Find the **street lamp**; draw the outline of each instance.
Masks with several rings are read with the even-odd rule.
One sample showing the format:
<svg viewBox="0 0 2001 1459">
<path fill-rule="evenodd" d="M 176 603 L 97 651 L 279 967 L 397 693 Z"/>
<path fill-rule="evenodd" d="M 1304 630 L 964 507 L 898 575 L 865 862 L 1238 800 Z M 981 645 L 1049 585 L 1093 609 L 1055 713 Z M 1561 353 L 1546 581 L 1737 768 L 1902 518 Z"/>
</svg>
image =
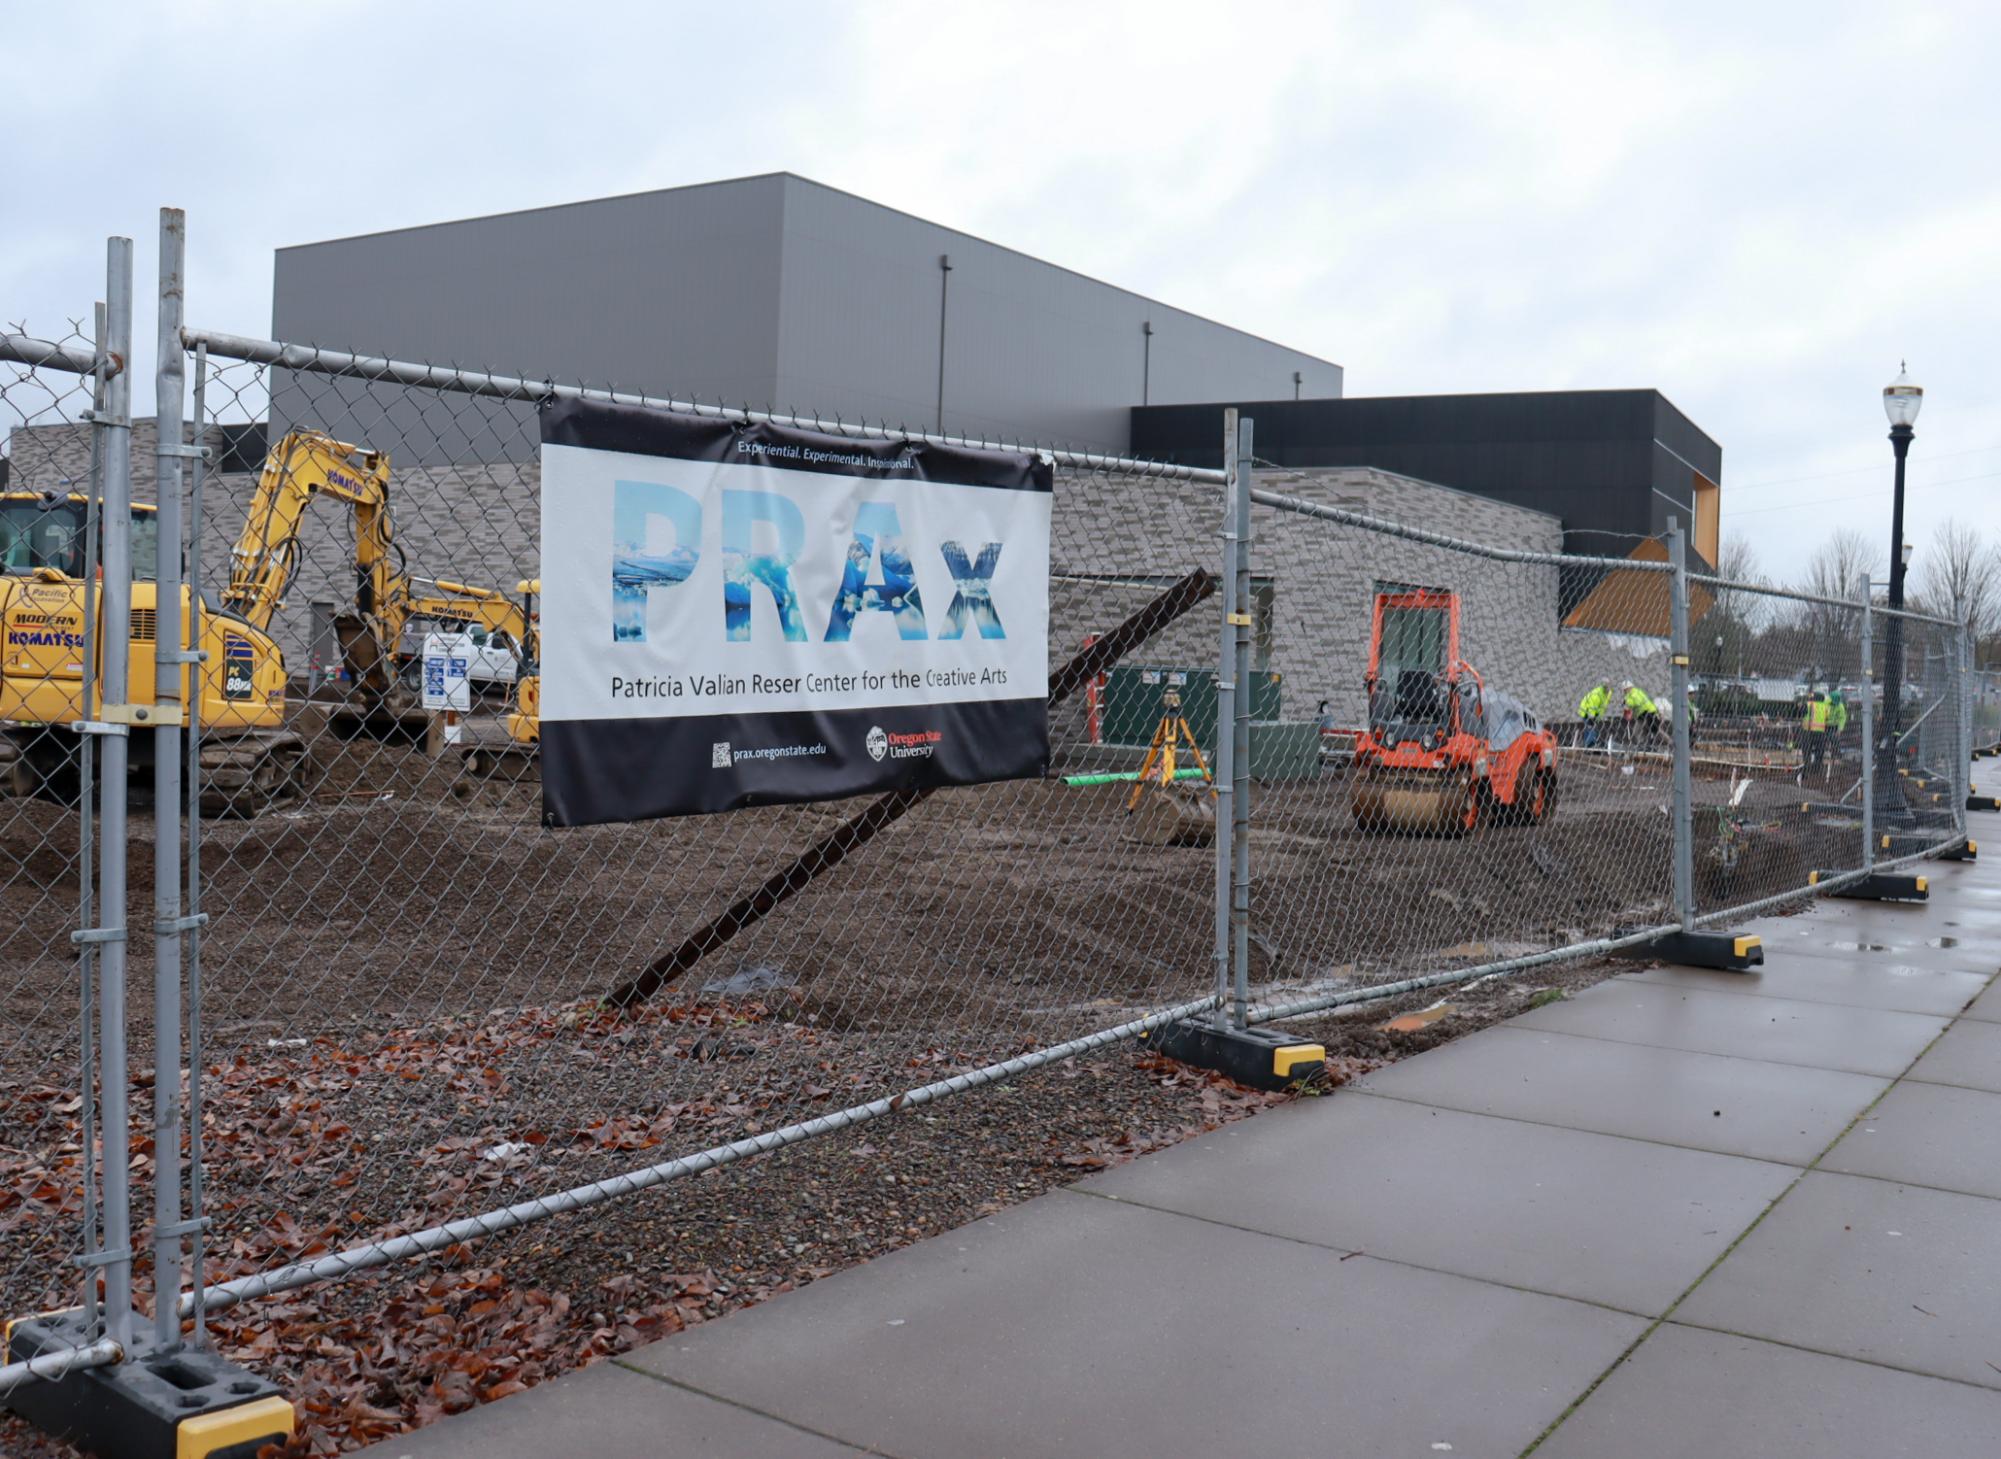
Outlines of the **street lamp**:
<svg viewBox="0 0 2001 1459">
<path fill-rule="evenodd" d="M 1911 553 L 1903 534 L 1906 460 L 1923 398 L 1923 390 L 1909 379 L 1907 367 L 1900 361 L 1900 375 L 1883 390 L 1883 405 L 1891 427 L 1889 435 L 1895 459 L 1895 475 L 1888 607 L 1893 611 L 1888 623 L 1885 653 L 1885 699 L 1886 721 L 1883 754 L 1878 757 L 1877 786 L 1886 793 L 1894 779 L 1897 745 L 1901 735 L 1903 631 L 1901 618 L 1895 614 L 1904 607 L 1906 575 Z"/>
</svg>

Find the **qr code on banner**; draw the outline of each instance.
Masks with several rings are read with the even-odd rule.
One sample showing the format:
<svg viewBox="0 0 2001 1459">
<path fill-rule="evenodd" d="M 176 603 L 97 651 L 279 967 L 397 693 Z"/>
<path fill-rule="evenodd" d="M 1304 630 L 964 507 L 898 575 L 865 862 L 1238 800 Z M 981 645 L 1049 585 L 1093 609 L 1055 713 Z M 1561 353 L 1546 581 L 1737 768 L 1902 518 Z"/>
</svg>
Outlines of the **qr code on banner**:
<svg viewBox="0 0 2001 1459">
<path fill-rule="evenodd" d="M 732 768 L 732 754 L 730 742 L 717 742 L 712 745 L 712 768 Z"/>
</svg>

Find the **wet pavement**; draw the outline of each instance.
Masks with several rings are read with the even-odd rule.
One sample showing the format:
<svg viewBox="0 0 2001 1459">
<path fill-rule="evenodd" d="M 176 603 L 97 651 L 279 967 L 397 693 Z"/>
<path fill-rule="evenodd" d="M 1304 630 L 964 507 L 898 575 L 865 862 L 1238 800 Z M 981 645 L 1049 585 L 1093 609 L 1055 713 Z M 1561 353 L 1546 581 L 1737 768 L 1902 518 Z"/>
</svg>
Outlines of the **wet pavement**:
<svg viewBox="0 0 2001 1459">
<path fill-rule="evenodd" d="M 1929 904 L 1820 903 L 1802 916 L 1754 920 L 1768 963 L 1752 975 L 1648 967 L 1400 1063 L 1328 1098 L 1310 1099 L 1179 1145 L 730 1317 L 371 1450 L 421 1459 L 542 1454 L 893 1455 L 907 1459 L 1287 1453 L 1375 1456 L 1856 1459 L 2001 1453 L 2001 902 L 2001 855 L 1986 863 L 1928 865 Z"/>
</svg>

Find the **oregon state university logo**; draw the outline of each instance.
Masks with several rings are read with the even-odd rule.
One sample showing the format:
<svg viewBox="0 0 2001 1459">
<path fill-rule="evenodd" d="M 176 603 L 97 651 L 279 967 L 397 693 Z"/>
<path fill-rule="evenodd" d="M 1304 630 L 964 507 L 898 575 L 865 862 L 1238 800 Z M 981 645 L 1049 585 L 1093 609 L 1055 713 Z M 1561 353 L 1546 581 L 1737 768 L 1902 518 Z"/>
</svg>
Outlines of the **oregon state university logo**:
<svg viewBox="0 0 2001 1459">
<path fill-rule="evenodd" d="M 884 758 L 888 748 L 888 738 L 881 726 L 872 726 L 868 732 L 865 741 L 865 746 L 872 759 L 879 762 Z"/>
</svg>

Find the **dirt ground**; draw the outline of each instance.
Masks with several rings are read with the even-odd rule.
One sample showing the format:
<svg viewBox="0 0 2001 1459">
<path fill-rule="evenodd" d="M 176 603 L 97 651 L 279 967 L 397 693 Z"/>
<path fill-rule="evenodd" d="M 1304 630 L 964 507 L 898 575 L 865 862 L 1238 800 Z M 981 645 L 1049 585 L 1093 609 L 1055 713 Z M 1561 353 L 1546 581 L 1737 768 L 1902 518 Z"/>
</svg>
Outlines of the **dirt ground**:
<svg viewBox="0 0 2001 1459">
<path fill-rule="evenodd" d="M 255 820 L 204 823 L 205 1001 L 213 1036 L 300 1035 L 351 1020 L 386 1021 L 601 994 L 705 923 L 848 816 L 858 803 L 750 809 L 722 817 L 545 832 L 532 784 L 462 805 L 448 795 L 457 769 L 412 747 L 315 737 L 315 781 L 308 803 Z M 1060 990 L 1072 1005 L 1110 998 L 1139 1006 L 1201 986 L 1208 956 L 1213 864 L 1201 849 L 1140 846 L 1125 838 L 1122 787 L 1069 788 L 1052 779 L 939 793 L 868 849 L 716 954 L 702 977 L 772 966 L 840 1019 L 944 1022 L 1013 988 Z M 1279 976 L 1394 976 L 1415 959 L 1471 942 L 1552 944 L 1597 927 L 1653 916 L 1668 895 L 1666 789 L 1654 779 L 1582 770 L 1567 776 L 1563 807 L 1547 827 L 1483 829 L 1464 842 L 1364 835 L 1353 828 L 1343 777 L 1260 787 L 1254 796 L 1253 851 L 1260 953 Z M 74 1018 L 67 933 L 75 924 L 74 814 L 58 806 L 15 800 L 0 815 L 0 995 L 17 1030 L 68 1039 Z M 151 819 L 134 817 L 130 876 L 133 907 L 144 909 L 152 876 Z M 148 948 L 131 948 L 134 980 L 148 967 Z"/>
</svg>

